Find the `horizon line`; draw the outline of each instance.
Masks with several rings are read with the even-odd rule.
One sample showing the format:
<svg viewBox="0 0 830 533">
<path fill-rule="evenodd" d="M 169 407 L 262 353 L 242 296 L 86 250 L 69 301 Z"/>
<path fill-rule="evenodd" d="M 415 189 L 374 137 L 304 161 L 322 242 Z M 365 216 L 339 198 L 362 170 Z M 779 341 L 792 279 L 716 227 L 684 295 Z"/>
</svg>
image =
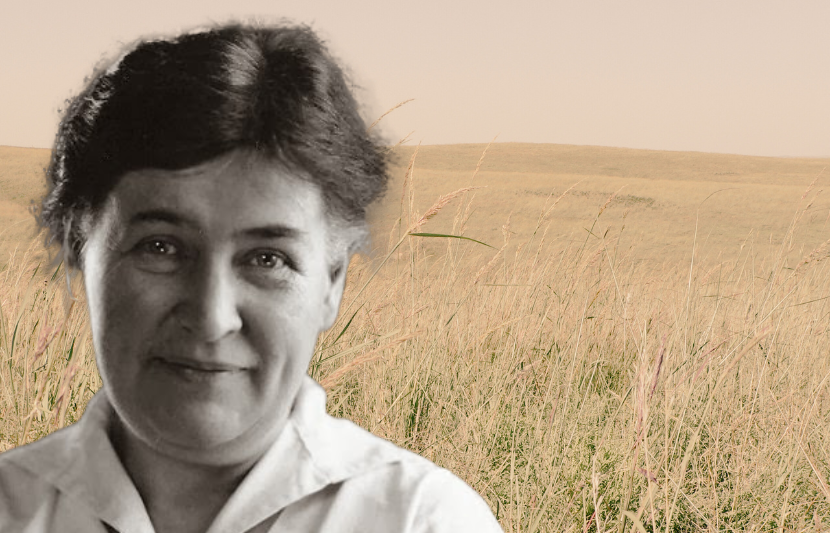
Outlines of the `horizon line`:
<svg viewBox="0 0 830 533">
<path fill-rule="evenodd" d="M 665 149 L 602 145 L 544 142 L 522 141 L 493 141 L 489 142 L 467 142 L 445 143 L 432 143 L 416 145 L 410 144 L 389 146 L 389 148 L 414 148 L 418 146 L 457 146 L 466 145 L 485 146 L 489 144 L 527 144 L 557 146 L 574 146 L 586 148 L 599 148 L 641 151 L 687 153 L 692 153 L 749 157 L 754 157 L 788 159 L 830 159 L 830 155 L 769 155 L 747 154 L 728 152 L 714 152 L 698 150 Z M 0 148 L 11 148 L 31 150 L 44 150 L 51 151 L 52 147 L 25 146 L 0 144 Z"/>
</svg>

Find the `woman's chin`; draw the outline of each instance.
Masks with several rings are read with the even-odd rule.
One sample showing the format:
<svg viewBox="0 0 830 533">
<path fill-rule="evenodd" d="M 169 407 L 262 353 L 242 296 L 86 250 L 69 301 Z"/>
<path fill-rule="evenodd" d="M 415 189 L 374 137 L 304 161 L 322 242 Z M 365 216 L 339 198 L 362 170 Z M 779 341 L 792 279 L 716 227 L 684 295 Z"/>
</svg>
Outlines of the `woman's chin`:
<svg viewBox="0 0 830 533">
<path fill-rule="evenodd" d="M 178 410 L 173 414 L 166 413 L 154 421 L 153 428 L 158 439 L 172 444 L 178 447 L 196 452 L 202 450 L 206 451 L 227 446 L 231 444 L 249 431 L 251 424 L 240 416 L 237 411 L 214 405 L 200 405 Z"/>
<path fill-rule="evenodd" d="M 249 391 L 228 391 L 223 387 L 205 392 L 204 388 L 186 395 L 180 390 L 155 383 L 153 387 L 145 387 L 142 394 L 134 394 L 135 390 L 121 390 L 121 394 L 113 393 L 118 387 L 110 388 L 110 398 L 118 417 L 125 422 L 129 433 L 155 452 L 187 462 L 196 462 L 206 464 L 227 464 L 231 462 L 243 462 L 263 452 L 276 438 L 284 422 L 285 415 L 278 416 L 283 410 L 274 407 L 275 402 L 261 398 Z"/>
<path fill-rule="evenodd" d="M 220 406 L 200 405 L 151 412 L 145 412 L 144 416 L 134 417 L 128 413 L 118 417 L 126 422 L 127 430 L 129 434 L 157 453 L 187 462 L 223 463 L 238 453 L 239 443 L 248 440 L 250 434 L 255 431 L 253 424 L 243 419 L 235 412 Z"/>
</svg>

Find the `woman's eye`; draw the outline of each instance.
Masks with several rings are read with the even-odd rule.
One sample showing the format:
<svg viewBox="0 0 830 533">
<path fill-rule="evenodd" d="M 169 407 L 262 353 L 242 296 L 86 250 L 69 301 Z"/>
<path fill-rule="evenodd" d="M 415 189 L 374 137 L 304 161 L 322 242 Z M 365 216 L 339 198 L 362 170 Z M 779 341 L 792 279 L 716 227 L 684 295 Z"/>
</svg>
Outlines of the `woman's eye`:
<svg viewBox="0 0 830 533">
<path fill-rule="evenodd" d="M 182 248 L 176 243 L 170 240 L 161 238 L 149 238 L 138 243 L 134 250 L 139 267 L 150 272 L 163 273 L 168 273 L 176 271 L 179 269 L 184 259 Z"/>
<path fill-rule="evenodd" d="M 286 262 L 282 255 L 275 252 L 265 251 L 255 252 L 250 258 L 249 263 L 250 265 L 262 268 L 271 269 L 277 268 L 285 266 Z"/>
<path fill-rule="evenodd" d="M 161 239 L 150 239 L 139 244 L 139 249 L 143 252 L 155 255 L 173 255 L 179 252 L 176 245 L 168 241 Z"/>
</svg>

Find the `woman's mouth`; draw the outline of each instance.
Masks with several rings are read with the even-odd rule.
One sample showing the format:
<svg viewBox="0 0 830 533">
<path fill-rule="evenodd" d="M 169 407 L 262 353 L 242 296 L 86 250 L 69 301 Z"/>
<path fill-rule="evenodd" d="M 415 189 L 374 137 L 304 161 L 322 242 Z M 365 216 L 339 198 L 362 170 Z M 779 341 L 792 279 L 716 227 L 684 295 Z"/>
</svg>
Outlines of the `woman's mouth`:
<svg viewBox="0 0 830 533">
<path fill-rule="evenodd" d="M 158 357 L 153 359 L 153 363 L 157 365 L 165 371 L 173 374 L 187 381 L 202 382 L 213 380 L 219 378 L 232 376 L 248 370 L 245 367 L 228 363 L 182 358 L 170 358 Z"/>
</svg>

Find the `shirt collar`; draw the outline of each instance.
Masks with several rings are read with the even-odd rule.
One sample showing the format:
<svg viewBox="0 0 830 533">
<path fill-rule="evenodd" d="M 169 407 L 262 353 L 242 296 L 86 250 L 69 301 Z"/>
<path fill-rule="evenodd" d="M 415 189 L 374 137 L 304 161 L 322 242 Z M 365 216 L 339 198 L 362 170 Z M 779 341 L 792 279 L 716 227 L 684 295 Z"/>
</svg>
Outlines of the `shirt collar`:
<svg viewBox="0 0 830 533">
<path fill-rule="evenodd" d="M 246 531 L 293 503 L 329 485 L 343 481 L 355 475 L 401 459 L 402 455 L 408 453 L 344 420 L 331 417 L 325 411 L 326 393 L 312 378 L 306 375 L 285 428 L 277 440 L 244 479 L 215 520 L 208 532 Z"/>
<path fill-rule="evenodd" d="M 146 533 L 155 531 L 139 494 L 111 445 L 107 432 L 113 412 L 103 388 L 89 401 L 84 414 L 79 422 L 33 444 L 31 453 L 21 454 L 17 460 L 20 465 L 47 481 L 74 500 L 77 505 L 86 506 L 90 513 L 123 533 Z"/>
<path fill-rule="evenodd" d="M 220 512 L 208 532 L 246 531 L 300 499 L 325 487 L 387 463 L 398 461 L 408 453 L 344 420 L 332 418 L 325 411 L 326 396 L 324 391 L 311 377 L 305 376 L 287 423 L 279 437 L 248 474 Z M 96 516 L 122 533 L 144 533 L 154 531 L 141 498 L 112 447 L 107 431 L 113 411 L 103 388 L 90 401 L 80 422 L 32 445 L 32 453 L 20 454 L 17 463 L 35 473 L 89 509 Z"/>
</svg>

